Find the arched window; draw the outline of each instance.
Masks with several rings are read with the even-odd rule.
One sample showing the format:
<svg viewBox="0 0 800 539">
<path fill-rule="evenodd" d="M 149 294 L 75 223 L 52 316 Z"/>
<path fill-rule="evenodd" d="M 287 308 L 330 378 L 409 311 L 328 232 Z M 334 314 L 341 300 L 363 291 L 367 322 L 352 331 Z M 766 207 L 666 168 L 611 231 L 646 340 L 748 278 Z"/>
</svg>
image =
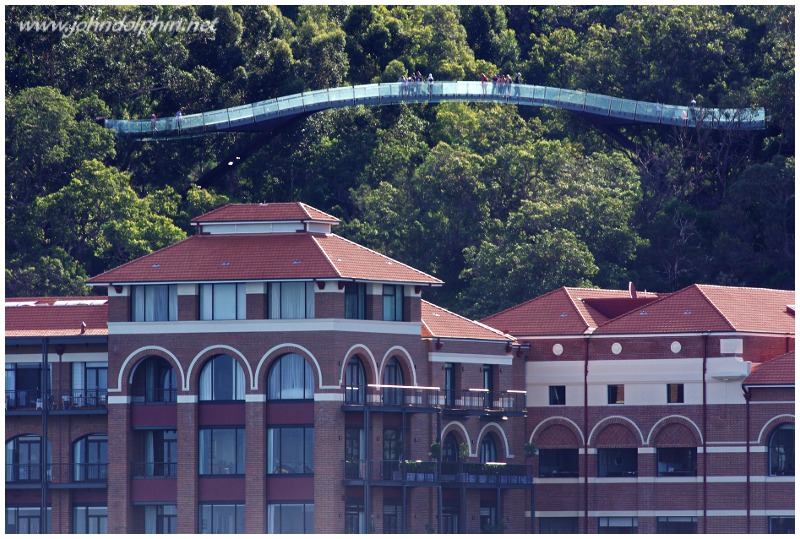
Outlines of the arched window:
<svg viewBox="0 0 800 539">
<path fill-rule="evenodd" d="M 493 462 L 497 462 L 497 456 L 496 445 L 494 439 L 492 435 L 486 435 L 481 443 L 480 452 L 481 463 Z"/>
<path fill-rule="evenodd" d="M 107 480 L 107 473 L 108 455 L 107 450 L 108 442 L 108 438 L 106 434 L 94 434 L 83 437 L 74 443 L 73 456 L 73 473 L 74 481 L 79 482 L 90 481 L 103 481 Z"/>
<path fill-rule="evenodd" d="M 778 426 L 771 435 L 769 441 L 769 468 L 771 476 L 795 476 L 794 428 L 794 424 L 786 423 Z"/>
<path fill-rule="evenodd" d="M 42 481 L 41 446 L 41 437 L 37 435 L 20 435 L 6 442 L 6 482 L 10 483 L 23 482 L 37 483 Z M 52 446 L 48 440 L 47 451 L 48 476 L 50 473 L 49 465 L 52 460 Z"/>
<path fill-rule="evenodd" d="M 298 399 L 309 400 L 314 398 L 314 380 L 311 365 L 301 356 L 294 353 L 289 353 L 276 360 L 271 367 L 268 376 L 268 398 L 272 400 L 291 400 Z"/>
<path fill-rule="evenodd" d="M 151 355 L 138 364 L 132 378 L 132 387 L 131 391 L 133 402 L 160 403 L 176 403 L 177 389 L 177 383 L 175 370 L 170 362 L 163 358 Z"/>
<path fill-rule="evenodd" d="M 459 445 L 458 440 L 454 433 L 451 430 L 445 437 L 442 448 L 442 462 L 457 462 L 459 459 Z"/>
<path fill-rule="evenodd" d="M 223 401 L 244 400 L 245 382 L 243 367 L 229 355 L 219 355 L 207 362 L 200 374 L 200 392 L 199 401 Z"/>
<path fill-rule="evenodd" d="M 388 362 L 385 368 L 383 378 L 383 385 L 401 386 L 405 384 L 402 371 L 399 361 L 396 357 L 392 357 Z M 387 405 L 403 405 L 403 388 L 383 388 L 383 403 Z"/>
<path fill-rule="evenodd" d="M 366 378 L 363 366 L 357 356 L 353 356 L 349 361 L 345 373 L 345 402 L 350 403 L 365 403 L 366 399 Z"/>
</svg>

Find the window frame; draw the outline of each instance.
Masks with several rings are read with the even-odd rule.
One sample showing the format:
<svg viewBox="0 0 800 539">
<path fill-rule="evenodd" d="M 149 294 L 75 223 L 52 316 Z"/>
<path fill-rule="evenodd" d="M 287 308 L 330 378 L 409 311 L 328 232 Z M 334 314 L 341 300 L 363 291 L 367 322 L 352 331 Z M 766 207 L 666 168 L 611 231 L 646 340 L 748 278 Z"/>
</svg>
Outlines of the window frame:
<svg viewBox="0 0 800 539">
<path fill-rule="evenodd" d="M 201 283 L 199 289 L 199 319 L 204 321 L 217 320 L 247 320 L 247 311 L 246 307 L 247 301 L 246 283 Z M 230 292 L 226 292 L 233 286 L 232 297 Z M 227 312 L 232 309 L 232 316 Z"/>
<path fill-rule="evenodd" d="M 794 476 L 795 472 L 794 465 L 795 455 L 794 448 L 795 444 L 794 431 L 794 423 L 782 423 L 776 427 L 770 435 L 767 446 L 768 452 L 768 463 L 769 475 L 773 477 L 778 476 Z M 786 449 L 791 441 L 791 456 Z M 783 432 L 791 430 L 791 433 L 783 435 Z M 782 445 L 779 438 L 784 438 Z M 791 467 L 790 474 L 788 468 L 791 463 Z M 778 473 L 783 470 L 785 473 Z M 779 462 L 783 459 L 783 463 Z"/>
<path fill-rule="evenodd" d="M 562 406 L 566 405 L 566 385 L 552 385 L 548 387 L 548 401 L 550 406 Z"/>
<path fill-rule="evenodd" d="M 392 285 L 384 284 L 382 293 L 383 321 L 396 321 L 403 322 L 405 314 L 403 308 L 404 296 L 404 285 Z"/>
<path fill-rule="evenodd" d="M 219 533 L 229 534 L 238 533 L 245 533 L 245 509 L 246 511 L 245 503 L 229 502 L 215 502 L 213 503 L 202 503 L 198 505 L 198 533 L 215 533 L 214 526 L 216 517 L 215 513 L 217 509 L 232 507 L 234 512 L 234 517 L 235 529 L 223 531 Z M 211 531 L 204 531 L 204 524 L 206 521 Z M 204 513 L 206 509 L 211 512 L 208 519 Z"/>
<path fill-rule="evenodd" d="M 685 403 L 685 389 L 683 383 L 667 383 L 667 404 L 681 404 Z"/>
<path fill-rule="evenodd" d="M 383 377 L 382 381 L 384 385 L 404 385 L 404 375 L 400 361 L 396 356 L 392 356 L 389 360 L 384 368 Z M 382 399 L 384 405 L 399 406 L 404 404 L 404 389 L 395 387 L 393 388 L 382 388 Z"/>
<path fill-rule="evenodd" d="M 539 448 L 539 477 L 579 477 L 580 470 L 579 463 L 578 448 Z M 570 466 L 562 466 L 568 464 Z"/>
<path fill-rule="evenodd" d="M 345 283 L 344 287 L 345 303 L 345 310 L 344 319 L 353 319 L 366 320 L 366 307 L 367 303 L 366 284 L 353 282 L 351 283 Z"/>
<path fill-rule="evenodd" d="M 148 525 L 148 513 L 154 512 L 152 517 L 154 520 L 155 534 L 177 534 L 177 504 L 155 504 L 145 505 L 143 508 L 144 533 L 152 533 L 147 531 Z M 165 513 L 165 508 L 173 508 L 174 513 Z"/>
<path fill-rule="evenodd" d="M 206 361 L 203 365 L 198 378 L 199 382 L 198 402 L 241 402 L 245 400 L 246 386 L 246 379 L 243 367 L 237 359 L 230 355 L 226 354 L 219 354 Z M 215 370 L 214 363 L 224 360 L 232 361 L 230 394 L 232 398 L 228 399 L 218 398 L 216 393 L 227 391 L 223 386 L 218 388 L 215 379 L 217 375 Z M 210 382 L 206 382 L 206 376 L 210 377 Z M 211 392 L 209 396 L 208 391 Z"/>
<path fill-rule="evenodd" d="M 656 468 L 658 477 L 692 477 L 697 476 L 697 447 L 656 447 Z M 687 467 L 687 459 L 676 458 L 679 451 L 688 451 L 688 470 Z M 670 464 L 673 464 L 673 469 L 670 471 Z M 681 464 L 677 470 L 675 464 Z"/>
<path fill-rule="evenodd" d="M 72 525 L 73 529 L 72 533 L 79 534 L 108 534 L 108 509 L 107 505 L 77 505 L 73 506 L 73 521 Z M 98 531 L 93 532 L 89 531 L 92 521 L 95 521 Z M 96 514 L 105 510 L 105 514 Z M 82 519 L 79 513 L 84 513 Z M 96 513 L 92 516 L 92 509 Z"/>
<path fill-rule="evenodd" d="M 130 322 L 147 322 L 178 321 L 178 297 L 177 284 L 149 284 L 147 285 L 131 285 L 130 292 Z M 150 309 L 148 309 L 149 302 L 155 302 L 155 292 L 162 289 L 162 287 L 166 287 L 166 313 L 154 306 Z"/>
<path fill-rule="evenodd" d="M 353 355 L 348 361 L 345 370 L 344 380 L 345 398 L 345 403 L 352 404 L 366 404 L 366 390 L 367 384 L 366 371 L 359 357 Z"/>
<path fill-rule="evenodd" d="M 267 476 L 313 476 L 315 472 L 314 459 L 314 427 L 305 425 L 293 426 L 280 425 L 282 426 L 269 426 L 267 430 Z M 286 471 L 275 471 L 282 469 L 288 462 L 288 458 L 284 458 L 284 454 L 288 452 L 293 455 L 301 455 L 301 466 L 303 471 L 298 472 Z M 300 431 L 300 447 L 284 447 L 286 431 Z"/>
<path fill-rule="evenodd" d="M 666 517 L 657 517 L 656 522 L 656 534 L 697 534 L 697 517 L 689 516 L 668 516 Z M 678 524 L 681 523 L 689 523 L 694 529 L 690 531 L 686 530 L 686 526 L 679 526 L 680 530 L 672 529 L 671 528 L 670 524 Z"/>
<path fill-rule="evenodd" d="M 267 377 L 267 400 L 282 401 L 313 401 L 315 389 L 314 380 L 314 371 L 308 360 L 300 354 L 292 353 L 288 353 L 282 355 L 274 361 L 270 367 Z M 284 397 L 284 393 L 288 391 L 297 391 L 297 386 L 285 387 L 284 367 L 288 368 L 284 361 L 303 362 L 303 398 L 289 397 Z"/>
<path fill-rule="evenodd" d="M 78 482 L 107 481 L 108 477 L 108 434 L 90 434 L 76 440 L 73 444 L 73 481 Z"/>
<path fill-rule="evenodd" d="M 623 517 L 598 517 L 598 534 L 638 534 L 638 517 L 633 516 L 629 517 L 621 516 Z"/>
<path fill-rule="evenodd" d="M 294 320 L 315 318 L 315 287 L 313 281 L 277 281 L 268 283 L 267 288 L 268 289 L 266 307 L 267 309 L 266 318 L 275 320 L 280 319 Z M 302 293 L 302 299 L 296 303 L 298 305 L 302 304 L 302 314 L 289 311 L 288 306 L 284 304 L 285 295 L 290 292 L 290 287 L 295 287 L 303 284 Z"/>
<path fill-rule="evenodd" d="M 625 404 L 625 398 L 624 394 L 625 384 L 609 384 L 607 387 L 607 404 L 612 405 L 620 405 Z"/>
<path fill-rule="evenodd" d="M 246 428 L 242 427 L 199 427 L 198 432 L 198 476 L 245 476 L 246 452 Z M 214 439 L 216 434 L 221 435 L 222 431 L 233 431 L 233 448 L 232 455 L 236 461 L 230 462 L 221 460 L 218 455 L 218 446 Z M 229 471 L 225 472 L 223 467 L 227 464 L 231 465 Z M 204 452 L 203 448 L 204 445 L 208 447 Z M 224 448 L 230 450 L 229 446 Z"/>
<path fill-rule="evenodd" d="M 638 448 L 620 447 L 614 447 L 612 448 L 597 448 L 597 477 L 638 477 Z M 617 457 L 620 457 L 618 464 Z M 632 468 L 629 466 L 632 462 Z"/>
<path fill-rule="evenodd" d="M 314 534 L 314 501 L 298 501 L 294 502 L 286 501 L 280 501 L 267 504 L 267 525 L 266 534 L 293 534 L 297 533 L 304 534 Z M 301 507 L 303 515 L 302 524 L 303 522 L 303 531 L 284 531 L 281 513 L 284 506 Z M 309 506 L 310 508 L 310 526 L 309 523 Z M 279 529 L 276 529 L 276 523 Z"/>
</svg>

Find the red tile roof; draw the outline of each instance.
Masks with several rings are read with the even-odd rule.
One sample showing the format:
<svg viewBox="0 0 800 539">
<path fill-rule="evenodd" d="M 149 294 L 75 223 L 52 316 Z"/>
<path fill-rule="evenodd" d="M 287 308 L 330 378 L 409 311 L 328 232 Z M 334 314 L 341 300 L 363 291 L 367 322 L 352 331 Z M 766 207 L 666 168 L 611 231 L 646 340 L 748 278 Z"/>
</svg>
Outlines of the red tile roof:
<svg viewBox="0 0 800 539">
<path fill-rule="evenodd" d="M 24 302 L 24 306 L 5 306 L 5 337 L 88 336 L 104 336 L 108 334 L 107 321 L 107 298 L 98 296 L 83 297 L 25 298 L 6 298 L 6 305 Z M 53 305 L 57 302 L 82 302 L 87 301 L 103 301 L 102 305 Z M 81 333 L 83 323 L 87 324 L 85 331 Z M 35 305 L 27 305 L 32 301 Z"/>
<path fill-rule="evenodd" d="M 429 338 L 434 337 L 480 340 L 503 341 L 514 341 L 514 338 L 484 324 L 470 320 L 422 299 L 421 304 L 422 330 L 422 338 Z"/>
<path fill-rule="evenodd" d="M 91 278 L 88 282 L 92 284 L 154 282 L 175 282 L 317 279 L 336 278 L 429 285 L 440 285 L 442 281 L 394 260 L 335 235 L 299 232 L 278 234 L 197 235 Z"/>
<path fill-rule="evenodd" d="M 637 299 L 632 299 L 628 290 L 614 290 L 562 287 L 553 291 L 481 320 L 484 323 L 517 337 L 540 335 L 578 335 L 594 329 L 609 320 L 609 313 L 625 312 L 647 302 L 657 299 L 656 293 L 639 292 Z"/>
<path fill-rule="evenodd" d="M 795 352 L 791 351 L 774 359 L 764 363 L 753 365 L 751 374 L 744 381 L 744 386 L 769 385 L 794 385 L 795 377 Z"/>
<path fill-rule="evenodd" d="M 300 202 L 292 202 L 290 203 L 239 204 L 231 203 L 211 211 L 192 220 L 193 224 L 208 222 L 221 222 L 286 221 L 305 221 L 312 220 L 329 222 L 335 224 L 339 224 L 339 219 L 305 204 Z"/>
<path fill-rule="evenodd" d="M 692 285 L 635 311 L 606 322 L 596 330 L 596 334 L 694 332 L 711 331 L 731 331 L 794 334 L 794 314 L 787 309 L 787 305 L 794 305 L 794 291 L 708 285 Z"/>
</svg>

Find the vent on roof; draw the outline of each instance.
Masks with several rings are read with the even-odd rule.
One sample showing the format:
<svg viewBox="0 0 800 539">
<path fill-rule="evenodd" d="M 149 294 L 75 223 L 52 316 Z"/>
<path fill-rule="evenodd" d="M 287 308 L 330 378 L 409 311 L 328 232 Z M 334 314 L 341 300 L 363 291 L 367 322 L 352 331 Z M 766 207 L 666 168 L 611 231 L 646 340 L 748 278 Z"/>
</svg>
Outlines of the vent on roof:
<svg viewBox="0 0 800 539">
<path fill-rule="evenodd" d="M 298 259 L 292 262 L 293 265 L 297 265 L 301 264 L 301 261 Z"/>
<path fill-rule="evenodd" d="M 682 313 L 684 315 L 691 315 L 692 313 L 692 311 L 691 310 L 687 310 Z"/>
<path fill-rule="evenodd" d="M 155 263 L 150 266 L 153 268 L 159 268 L 160 266 L 160 264 L 159 263 Z"/>
<path fill-rule="evenodd" d="M 220 264 L 223 266 L 230 266 L 231 264 L 230 262 L 224 261 Z"/>
<path fill-rule="evenodd" d="M 561 312 L 560 317 L 564 318 L 562 317 L 566 317 L 568 316 L 567 313 L 562 313 Z"/>
<path fill-rule="evenodd" d="M 642 311 L 638 314 L 642 315 L 646 315 L 649 313 L 646 311 Z"/>
</svg>

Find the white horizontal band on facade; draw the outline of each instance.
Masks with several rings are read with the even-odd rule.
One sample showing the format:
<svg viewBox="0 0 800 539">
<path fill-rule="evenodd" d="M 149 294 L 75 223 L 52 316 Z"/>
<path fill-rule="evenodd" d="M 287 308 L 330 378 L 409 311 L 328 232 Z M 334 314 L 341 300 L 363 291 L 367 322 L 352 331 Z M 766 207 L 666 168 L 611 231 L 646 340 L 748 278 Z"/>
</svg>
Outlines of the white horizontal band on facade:
<svg viewBox="0 0 800 539">
<path fill-rule="evenodd" d="M 513 356 L 509 356 L 474 354 L 449 353 L 437 352 L 431 352 L 428 354 L 430 362 L 439 363 L 481 364 L 506 365 L 512 365 Z"/>
<path fill-rule="evenodd" d="M 786 516 L 795 517 L 795 510 L 793 509 L 780 510 L 772 509 L 760 509 L 758 510 L 751 510 L 750 513 L 753 516 L 771 516 L 788 517 Z"/>
<path fill-rule="evenodd" d="M 113 405 L 128 404 L 132 401 L 130 396 L 117 396 L 107 395 L 107 405 Z"/>
<path fill-rule="evenodd" d="M 255 402 L 257 403 L 266 402 L 266 395 L 264 394 L 246 394 L 245 397 L 245 402 Z"/>
<path fill-rule="evenodd" d="M 54 352 L 47 353 L 47 362 L 51 364 L 81 362 L 108 362 L 108 352 L 66 352 L 62 354 L 61 358 Z M 26 354 L 6 354 L 5 359 L 6 364 L 26 363 L 24 364 L 35 363 L 42 364 L 42 353 L 28 353 Z"/>
<path fill-rule="evenodd" d="M 198 402 L 198 396 L 196 395 L 177 395 L 177 403 L 180 404 L 194 404 Z"/>
<path fill-rule="evenodd" d="M 330 319 L 267 319 L 265 320 L 213 320 L 145 322 L 108 322 L 109 335 L 203 334 L 246 333 L 265 333 L 340 332 L 421 336 L 421 322 L 399 322 L 368 320 Z"/>
<path fill-rule="evenodd" d="M 583 482 L 583 478 L 578 477 L 558 478 L 545 478 L 533 477 L 533 483 L 537 485 L 554 484 L 579 484 Z"/>
<path fill-rule="evenodd" d="M 344 395 L 340 393 L 314 393 L 314 402 L 344 402 Z"/>
<path fill-rule="evenodd" d="M 580 517 L 584 514 L 580 511 L 543 511 L 535 510 L 535 517 L 546 517 Z"/>
</svg>

